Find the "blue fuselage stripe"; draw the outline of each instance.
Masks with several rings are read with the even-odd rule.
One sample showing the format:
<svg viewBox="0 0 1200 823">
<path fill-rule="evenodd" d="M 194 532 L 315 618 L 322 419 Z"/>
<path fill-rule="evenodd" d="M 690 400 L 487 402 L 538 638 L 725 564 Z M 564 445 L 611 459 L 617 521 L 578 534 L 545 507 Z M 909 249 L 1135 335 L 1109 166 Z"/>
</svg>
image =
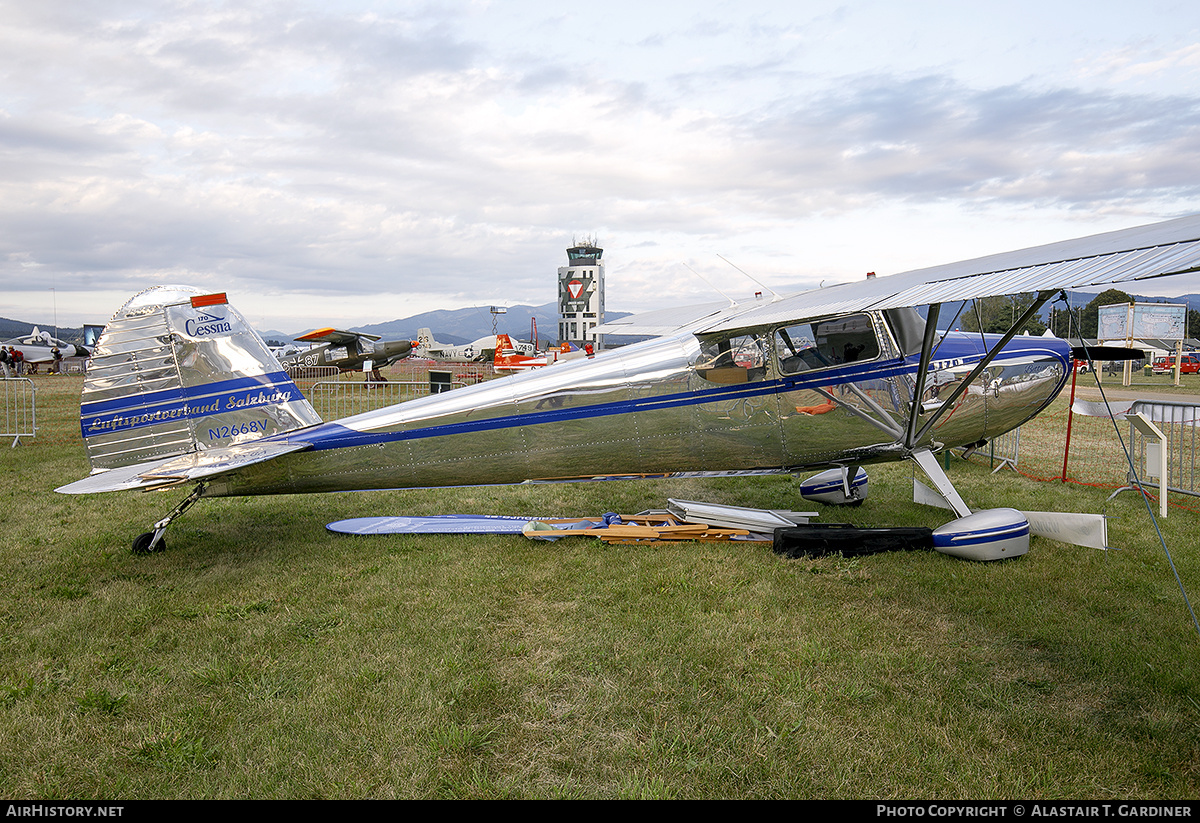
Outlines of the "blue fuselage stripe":
<svg viewBox="0 0 1200 823">
<path fill-rule="evenodd" d="M 193 419 L 234 410 L 296 401 L 302 399 L 302 394 L 284 371 L 264 375 L 243 377 L 190 387 L 183 387 L 81 404 L 81 432 L 85 438 L 95 434 L 133 429 L 165 422 Z"/>
</svg>

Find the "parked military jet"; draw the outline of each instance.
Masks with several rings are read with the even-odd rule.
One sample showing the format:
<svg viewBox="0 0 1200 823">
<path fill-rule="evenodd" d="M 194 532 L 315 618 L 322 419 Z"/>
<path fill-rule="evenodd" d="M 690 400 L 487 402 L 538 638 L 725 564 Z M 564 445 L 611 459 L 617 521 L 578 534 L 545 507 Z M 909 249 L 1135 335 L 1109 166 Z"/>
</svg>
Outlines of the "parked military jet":
<svg viewBox="0 0 1200 823">
<path fill-rule="evenodd" d="M 55 363 L 54 350 L 57 349 L 62 357 L 87 357 L 91 354 L 86 348 L 52 336 L 35 326 L 29 334 L 19 336 L 3 342 L 0 345 L 6 348 L 10 346 L 21 351 L 27 364 Z"/>
<path fill-rule="evenodd" d="M 520 348 L 507 334 L 497 334 L 493 362 L 494 371 L 501 374 L 510 374 L 544 367 L 552 364 L 586 356 L 586 352 L 570 343 L 565 343 L 540 354 Z"/>
<path fill-rule="evenodd" d="M 470 344 L 460 345 L 437 342 L 429 328 L 420 328 L 413 355 L 441 361 L 458 362 L 485 362 L 494 358 L 498 347 L 498 335 L 490 335 L 479 338 Z M 510 346 L 519 354 L 529 356 L 537 354 L 533 345 L 509 339 Z"/>
<path fill-rule="evenodd" d="M 840 476 L 845 501 L 856 499 L 862 464 L 907 459 L 921 467 L 962 524 L 963 556 L 989 559 L 1006 556 L 1008 541 L 1041 529 L 1042 513 L 1015 513 L 998 523 L 980 523 L 950 483 L 935 456 L 948 448 L 977 446 L 1020 425 L 1046 407 L 1064 386 L 1078 351 L 1059 339 L 1016 336 L 1016 329 L 1063 290 L 1122 284 L 1200 270 L 1200 215 L 1147 226 L 795 294 L 785 298 L 667 310 L 616 322 L 617 330 L 663 336 L 582 359 L 437 394 L 335 421 L 323 422 L 226 298 L 179 286 L 160 286 L 135 295 L 112 317 L 93 355 L 81 402 L 81 429 L 93 470 L 89 477 L 58 489 L 66 494 L 193 487 L 186 498 L 133 544 L 136 552 L 161 549 L 168 524 L 202 497 L 591 479 L 626 475 L 820 471 Z M 938 331 L 941 304 L 1027 291 L 1038 297 L 1003 336 Z"/>
<path fill-rule="evenodd" d="M 414 341 L 385 341 L 378 335 L 324 328 L 304 334 L 294 339 L 298 342 L 323 344 L 309 349 L 284 355 L 279 361 L 285 369 L 330 366 L 338 368 L 340 372 L 353 371 L 368 371 L 371 380 L 384 380 L 379 370 L 396 361 L 409 356 L 414 346 Z"/>
</svg>

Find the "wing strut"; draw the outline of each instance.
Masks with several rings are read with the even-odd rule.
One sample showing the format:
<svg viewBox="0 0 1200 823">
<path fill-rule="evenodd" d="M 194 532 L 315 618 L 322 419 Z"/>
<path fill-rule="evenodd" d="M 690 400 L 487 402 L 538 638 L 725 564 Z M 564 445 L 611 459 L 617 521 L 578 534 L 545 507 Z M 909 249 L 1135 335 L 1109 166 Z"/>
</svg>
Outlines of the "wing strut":
<svg viewBox="0 0 1200 823">
<path fill-rule="evenodd" d="M 928 310 L 922 346 L 920 363 L 917 371 L 913 393 L 912 404 L 905 439 L 905 449 L 912 450 L 919 439 L 916 430 L 919 420 L 919 416 L 929 365 L 932 359 L 933 345 L 936 334 L 937 319 L 940 312 L 940 304 L 931 304 Z M 940 416 L 940 408 L 938 414 L 934 417 Z M 976 375 L 972 374 L 971 379 Z"/>
<path fill-rule="evenodd" d="M 1055 290 L 1039 291 L 1036 299 L 992 348 L 985 355 L 970 373 L 934 412 L 917 434 L 906 439 L 906 447 L 911 449 L 924 438 L 945 412 L 954 405 L 971 384 L 1012 338 L 1016 336 L 1017 330 L 1040 310 L 1043 305 L 1054 295 Z M 932 305 L 930 311 L 931 320 L 927 320 L 925 337 L 923 345 L 921 367 L 916 378 L 922 393 L 915 395 L 913 410 L 910 416 L 909 427 L 910 434 L 916 426 L 920 400 L 923 390 L 925 373 L 932 356 L 933 326 L 937 316 Z"/>
</svg>

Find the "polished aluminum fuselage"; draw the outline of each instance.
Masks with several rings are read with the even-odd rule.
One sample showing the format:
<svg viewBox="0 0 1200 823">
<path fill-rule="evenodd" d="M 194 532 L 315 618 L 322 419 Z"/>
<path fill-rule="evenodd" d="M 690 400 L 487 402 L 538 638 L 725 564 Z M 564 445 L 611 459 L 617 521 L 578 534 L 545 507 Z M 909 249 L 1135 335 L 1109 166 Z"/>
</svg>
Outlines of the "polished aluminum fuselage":
<svg viewBox="0 0 1200 823">
<path fill-rule="evenodd" d="M 877 358 L 793 374 L 784 373 L 780 354 L 771 350 L 771 329 L 761 329 L 763 358 L 753 378 L 734 383 L 714 382 L 701 374 L 702 341 L 692 334 L 678 334 L 424 398 L 340 420 L 273 436 L 265 440 L 308 443 L 310 448 L 213 478 L 204 493 L 213 496 L 491 484 L 705 472 L 785 471 L 901 458 L 919 358 L 901 353 L 881 315 L 870 314 L 880 341 Z M 1065 341 L 1017 337 L 914 448 L 960 446 L 986 440 L 1013 429 L 1043 409 L 1062 388 L 1068 374 L 1069 354 Z M 947 397 L 985 353 L 988 342 L 979 336 L 953 333 L 941 342 L 927 378 L 920 419 L 927 419 L 941 397 Z"/>
</svg>

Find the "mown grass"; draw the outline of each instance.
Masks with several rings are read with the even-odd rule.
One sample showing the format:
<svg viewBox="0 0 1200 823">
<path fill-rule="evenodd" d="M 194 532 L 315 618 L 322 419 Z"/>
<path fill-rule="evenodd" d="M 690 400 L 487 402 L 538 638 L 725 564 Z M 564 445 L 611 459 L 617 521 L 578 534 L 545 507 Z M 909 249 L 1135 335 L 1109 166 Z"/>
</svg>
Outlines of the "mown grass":
<svg viewBox="0 0 1200 823">
<path fill-rule="evenodd" d="M 1101 381 L 1105 390 L 1143 390 L 1148 392 L 1187 396 L 1194 396 L 1200 394 L 1200 374 L 1180 374 L 1180 386 L 1175 386 L 1174 372 L 1161 375 L 1156 375 L 1143 371 L 1134 371 L 1131 376 L 1131 387 L 1122 387 L 1122 374 L 1104 374 Z M 1077 380 L 1080 387 L 1095 389 L 1095 378 L 1089 374 L 1081 374 Z"/>
<path fill-rule="evenodd" d="M 544 543 L 517 537 L 427 536 L 345 537 L 324 530 L 331 520 L 374 514 L 465 512 L 573 516 L 661 507 L 669 497 L 805 510 L 790 478 L 627 482 L 561 486 L 474 488 L 202 501 L 171 527 L 167 553 L 134 557 L 129 542 L 177 502 L 183 493 L 66 497 L 51 490 L 88 472 L 75 429 L 78 384 L 60 377 L 39 383 L 41 437 L 0 453 L 5 482 L 0 501 L 0 787 L 7 798 L 548 798 L 844 797 L 849 798 L 1192 798 L 1200 787 L 1200 638 L 1141 501 L 1128 493 L 1108 503 L 1102 491 L 988 472 L 986 466 L 950 461 L 951 475 L 970 504 L 1107 512 L 1115 553 L 1037 541 L 1022 559 L 981 565 L 923 552 L 786 561 L 760 545 L 710 544 L 623 548 L 581 538 Z M 868 503 L 850 511 L 821 508 L 820 519 L 864 525 L 939 525 L 947 513 L 912 504 L 909 466 L 876 466 Z M 1160 524 L 1188 591 L 1200 581 L 1197 515 L 1174 511 Z"/>
</svg>

